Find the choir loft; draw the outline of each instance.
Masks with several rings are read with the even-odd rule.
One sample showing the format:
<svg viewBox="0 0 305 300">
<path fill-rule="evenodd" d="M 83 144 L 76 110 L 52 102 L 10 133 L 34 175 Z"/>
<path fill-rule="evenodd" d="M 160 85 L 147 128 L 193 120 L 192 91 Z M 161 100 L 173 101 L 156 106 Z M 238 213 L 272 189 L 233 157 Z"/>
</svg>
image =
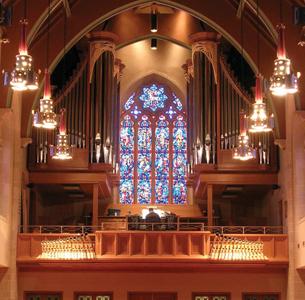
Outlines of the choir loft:
<svg viewBox="0 0 305 300">
<path fill-rule="evenodd" d="M 2 75 L 0 87 L 0 242 L 0 299 L 27 300 L 300 300 L 305 298 L 305 207 L 304 203 L 305 179 L 305 124 L 304 53 L 305 3 L 301 0 L 222 0 L 209 1 L 161 0 L 156 1 L 40 0 L 2 0 L 0 4 L 0 56 Z"/>
</svg>

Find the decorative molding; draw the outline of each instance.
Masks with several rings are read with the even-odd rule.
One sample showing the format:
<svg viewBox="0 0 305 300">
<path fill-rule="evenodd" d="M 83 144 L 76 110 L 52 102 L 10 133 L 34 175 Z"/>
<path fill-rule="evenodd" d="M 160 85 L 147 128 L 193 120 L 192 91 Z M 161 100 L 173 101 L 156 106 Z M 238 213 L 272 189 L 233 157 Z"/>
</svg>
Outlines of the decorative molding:
<svg viewBox="0 0 305 300">
<path fill-rule="evenodd" d="M 280 146 L 278 147 L 282 150 L 285 150 L 286 148 L 286 139 L 275 139 L 274 142 L 275 145 Z"/>
<path fill-rule="evenodd" d="M 296 112 L 297 116 L 299 116 L 301 120 L 301 121 L 305 122 L 305 111 L 298 111 Z"/>
<path fill-rule="evenodd" d="M 32 138 L 21 138 L 21 148 L 26 148 L 28 145 L 32 143 Z"/>
<path fill-rule="evenodd" d="M 10 108 L 0 108 L 0 122 L 2 122 L 2 121 L 6 116 L 7 115 L 10 113 L 12 113 L 12 109 Z"/>
<path fill-rule="evenodd" d="M 89 79 L 91 83 L 94 66 L 99 57 L 105 52 L 111 52 L 113 55 L 114 60 L 115 58 L 115 53 L 116 43 L 118 39 L 117 35 L 113 33 L 109 32 L 102 31 L 100 32 L 93 32 L 88 34 L 87 36 L 90 44 L 89 49 Z"/>
<path fill-rule="evenodd" d="M 194 69 L 193 67 L 192 60 L 190 59 L 186 61 L 186 63 L 181 66 L 184 71 L 185 80 L 189 83 L 192 76 L 193 78 L 194 76 Z"/>
<path fill-rule="evenodd" d="M 202 52 L 208 59 L 212 65 L 214 75 L 215 79 L 215 82 L 218 83 L 218 46 L 221 36 L 221 35 L 215 32 L 201 32 L 190 35 L 190 38 L 192 42 L 192 60 L 194 65 L 194 56 L 196 52 Z"/>
<path fill-rule="evenodd" d="M 123 70 L 125 67 L 125 66 L 120 59 L 115 59 L 114 68 L 113 76 L 116 77 L 117 77 L 117 81 L 120 82 L 121 79 L 123 74 Z"/>
</svg>

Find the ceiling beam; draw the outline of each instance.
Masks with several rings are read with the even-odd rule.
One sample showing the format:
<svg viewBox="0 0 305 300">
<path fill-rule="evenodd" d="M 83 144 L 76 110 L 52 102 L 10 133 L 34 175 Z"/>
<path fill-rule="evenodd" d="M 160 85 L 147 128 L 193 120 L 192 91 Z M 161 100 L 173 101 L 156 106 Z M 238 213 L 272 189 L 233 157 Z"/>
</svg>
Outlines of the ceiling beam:
<svg viewBox="0 0 305 300">
<path fill-rule="evenodd" d="M 239 19 L 241 18 L 244 8 L 245 4 L 245 0 L 240 0 L 237 11 L 237 14 L 236 14 Z"/>
<path fill-rule="evenodd" d="M 204 189 L 204 185 L 208 184 L 225 185 L 272 185 L 278 183 L 278 177 L 276 173 L 203 173 L 198 176 L 198 180 L 197 185 L 200 185 L 196 188 L 199 190 Z"/>
<path fill-rule="evenodd" d="M 69 0 L 62 0 L 63 6 L 64 6 L 67 18 L 69 18 L 71 15 L 71 8 L 69 2 Z"/>
</svg>

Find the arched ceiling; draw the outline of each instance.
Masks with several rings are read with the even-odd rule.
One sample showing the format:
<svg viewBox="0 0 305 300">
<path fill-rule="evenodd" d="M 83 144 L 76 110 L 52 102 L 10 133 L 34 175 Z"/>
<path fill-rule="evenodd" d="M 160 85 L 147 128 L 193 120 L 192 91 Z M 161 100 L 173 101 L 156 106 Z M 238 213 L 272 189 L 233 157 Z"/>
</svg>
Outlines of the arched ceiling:
<svg viewBox="0 0 305 300">
<path fill-rule="evenodd" d="M 183 47 L 170 42 L 162 40 L 158 40 L 158 50 L 150 50 L 150 40 L 144 40 L 129 45 L 118 50 L 116 56 L 124 62 L 125 67 L 121 81 L 121 94 L 122 98 L 126 98 L 130 92 L 130 88 L 138 81 L 142 78 L 152 74 L 157 74 L 167 79 L 179 88 L 182 94 L 186 97 L 186 84 L 183 70 L 181 66 L 186 62 L 186 60 L 191 58 L 191 51 Z"/>
<path fill-rule="evenodd" d="M 239 49 L 240 35 L 240 20 L 236 17 L 238 0 L 216 0 L 212 1 L 180 0 L 173 1 L 165 0 L 154 1 L 172 7 L 178 10 L 183 10 L 189 14 L 204 21 L 219 32 L 234 45 Z M 143 0 L 132 1 L 126 0 L 107 1 L 93 0 L 75 0 L 69 1 L 72 14 L 68 21 L 68 28 L 67 39 L 69 48 L 88 32 L 111 17 L 116 16 L 125 11 L 141 5 L 151 3 L 151 1 Z M 260 1 L 261 14 L 264 23 L 269 29 L 262 35 L 261 44 L 261 73 L 267 78 L 271 76 L 273 59 L 275 58 L 274 27 L 278 21 L 278 0 Z M 46 34 L 37 34 L 46 14 L 48 1 L 37 1 L 29 0 L 28 18 L 30 22 L 31 36 L 30 52 L 35 59 L 35 67 L 43 69 L 45 62 L 45 48 Z M 305 64 L 303 63 L 304 49 L 296 46 L 299 38 L 299 27 L 292 25 L 292 1 L 284 1 L 284 16 L 287 27 L 287 49 L 289 56 L 292 60 L 295 68 L 305 74 Z M 13 26 L 7 29 L 7 34 L 11 42 L 2 47 L 2 67 L 6 70 L 10 70 L 14 63 L 14 56 L 18 47 L 19 32 L 18 21 L 22 16 L 22 1 L 13 1 L 14 9 L 14 15 Z M 52 44 L 50 49 L 51 69 L 55 67 L 63 52 L 63 40 L 61 36 L 63 31 L 63 9 L 57 9 L 63 0 L 53 0 L 54 14 L 50 33 Z M 251 13 L 256 3 L 252 0 L 246 0 L 246 8 L 249 12 L 244 21 L 245 51 L 250 62 L 254 63 L 256 56 L 256 32 L 255 25 L 251 19 Z M 167 20 L 168 26 L 162 29 L 172 38 L 179 37 L 181 44 L 186 43 L 187 30 L 180 27 L 181 23 L 169 16 Z M 39 96 L 25 93 L 23 99 L 22 128 L 26 128 L 32 108 L 33 100 Z M 274 104 L 277 114 L 281 121 L 282 129 L 280 127 L 281 137 L 285 137 L 284 122 L 285 109 L 283 100 L 275 99 Z M 9 93 L 9 88 L 0 86 L 0 106 L 6 106 Z M 305 93 L 304 78 L 300 78 L 300 85 L 301 107 L 305 107 Z M 125 37 L 130 36 L 126 28 L 118 28 L 125 31 Z M 22 135 L 26 136 L 26 130 L 23 130 Z M 183 13 L 180 13 L 180 18 L 183 19 Z"/>
</svg>

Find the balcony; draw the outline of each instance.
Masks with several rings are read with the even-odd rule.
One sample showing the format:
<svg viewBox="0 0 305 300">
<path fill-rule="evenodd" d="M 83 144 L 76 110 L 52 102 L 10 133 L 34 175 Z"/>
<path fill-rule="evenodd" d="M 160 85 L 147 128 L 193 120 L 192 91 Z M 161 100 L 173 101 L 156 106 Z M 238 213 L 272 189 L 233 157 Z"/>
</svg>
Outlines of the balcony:
<svg viewBox="0 0 305 300">
<path fill-rule="evenodd" d="M 80 236 L 80 234 L 62 233 L 19 233 L 18 238 L 17 261 L 18 267 L 39 269 L 44 268 L 77 269 L 85 267 L 91 269 L 114 269 L 139 268 L 160 269 L 164 268 L 183 269 L 195 269 L 233 268 L 276 268 L 285 269 L 288 264 L 288 238 L 286 234 L 271 234 L 265 233 L 245 234 L 227 234 L 231 239 L 242 241 L 246 244 L 256 242 L 263 244 L 263 253 L 267 260 L 261 260 L 253 258 L 241 259 L 212 259 L 211 252 L 216 235 L 208 231 L 195 230 L 191 231 L 175 230 L 118 230 L 98 230 L 85 237 L 93 244 L 94 257 L 87 258 L 73 257 L 63 259 L 58 257 L 46 258 L 41 258 L 42 250 L 42 241 L 52 241 Z M 226 232 L 227 228 L 222 228 L 222 232 Z M 81 230 L 89 229 L 94 229 L 87 227 Z M 262 232 L 267 232 L 265 227 Z M 244 232 L 249 229 L 243 228 Z"/>
</svg>

